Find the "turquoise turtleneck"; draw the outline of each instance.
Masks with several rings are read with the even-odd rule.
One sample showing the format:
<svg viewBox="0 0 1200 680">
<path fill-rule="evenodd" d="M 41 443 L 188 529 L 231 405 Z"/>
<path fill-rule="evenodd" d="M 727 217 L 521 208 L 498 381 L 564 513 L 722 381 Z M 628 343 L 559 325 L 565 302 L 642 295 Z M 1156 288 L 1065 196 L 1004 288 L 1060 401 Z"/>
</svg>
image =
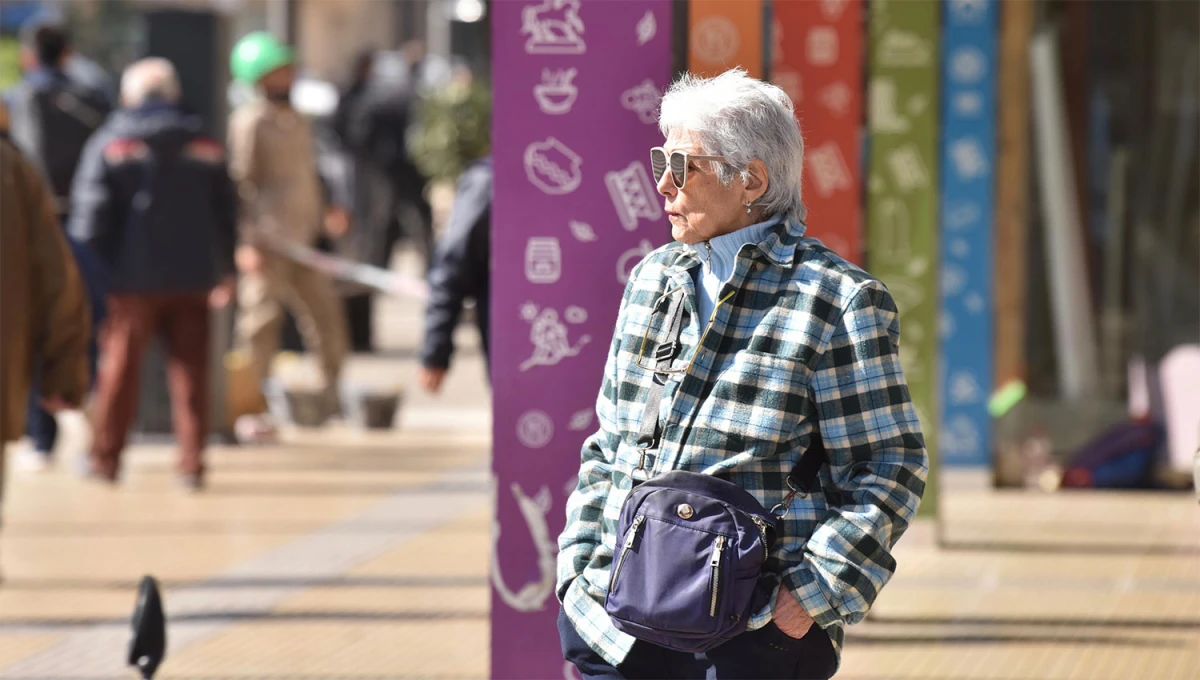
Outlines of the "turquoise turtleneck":
<svg viewBox="0 0 1200 680">
<path fill-rule="evenodd" d="M 781 217 L 773 217 L 766 220 L 714 238 L 708 241 L 706 248 L 705 241 L 692 246 L 704 266 L 693 269 L 693 278 L 696 285 L 698 310 L 702 326 L 707 324 L 714 310 L 716 297 L 720 289 L 729 279 L 732 274 L 738 252 L 747 244 L 757 245 L 765 240 L 770 230 L 781 222 Z"/>
</svg>

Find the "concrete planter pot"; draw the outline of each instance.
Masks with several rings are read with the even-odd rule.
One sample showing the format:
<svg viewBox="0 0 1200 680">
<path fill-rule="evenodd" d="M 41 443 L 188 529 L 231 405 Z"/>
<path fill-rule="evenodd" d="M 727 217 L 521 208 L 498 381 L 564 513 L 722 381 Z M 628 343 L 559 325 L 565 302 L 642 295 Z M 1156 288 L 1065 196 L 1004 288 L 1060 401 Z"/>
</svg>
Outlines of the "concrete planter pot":
<svg viewBox="0 0 1200 680">
<path fill-rule="evenodd" d="M 263 390 L 271 415 L 280 423 L 287 423 L 301 427 L 319 427 L 325 424 L 331 415 L 325 391 L 308 387 L 288 386 L 275 379 L 264 381 Z"/>
<path fill-rule="evenodd" d="M 343 391 L 342 401 L 347 421 L 360 429 L 371 430 L 384 430 L 393 428 L 398 413 L 403 401 L 403 391 L 398 389 L 352 387 Z"/>
</svg>

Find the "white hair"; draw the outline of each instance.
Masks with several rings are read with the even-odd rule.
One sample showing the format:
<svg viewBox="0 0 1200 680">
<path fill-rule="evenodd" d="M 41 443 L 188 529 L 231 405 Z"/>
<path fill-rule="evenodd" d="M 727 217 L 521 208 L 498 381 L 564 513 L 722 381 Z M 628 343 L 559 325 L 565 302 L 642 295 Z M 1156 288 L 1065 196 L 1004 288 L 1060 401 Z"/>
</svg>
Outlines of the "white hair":
<svg viewBox="0 0 1200 680">
<path fill-rule="evenodd" d="M 748 164 L 755 159 L 762 161 L 768 173 L 768 189 L 756 202 L 768 215 L 779 215 L 789 219 L 802 219 L 804 211 L 801 196 L 801 181 L 804 147 L 792 100 L 780 88 L 748 76 L 745 70 L 735 68 L 710 79 L 686 73 L 670 86 L 662 99 L 659 126 L 665 137 L 676 131 L 691 133 L 703 148 L 705 154 L 724 156 L 729 163 L 713 163 L 719 180 L 727 187 L 737 173 L 742 179 L 749 179 Z"/>
<path fill-rule="evenodd" d="M 181 88 L 176 71 L 171 62 L 163 58 L 153 57 L 140 60 L 125 68 L 121 80 L 121 102 L 127 107 L 136 107 L 153 98 L 173 103 L 179 101 L 181 94 Z"/>
</svg>

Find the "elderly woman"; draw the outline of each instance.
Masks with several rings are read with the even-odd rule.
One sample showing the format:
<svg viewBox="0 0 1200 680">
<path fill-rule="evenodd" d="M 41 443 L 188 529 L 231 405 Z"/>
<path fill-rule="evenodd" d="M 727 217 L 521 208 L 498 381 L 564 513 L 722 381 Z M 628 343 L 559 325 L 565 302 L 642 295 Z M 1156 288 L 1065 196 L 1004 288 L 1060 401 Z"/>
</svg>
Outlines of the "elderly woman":
<svg viewBox="0 0 1200 680">
<path fill-rule="evenodd" d="M 806 234 L 801 189 L 803 144 L 791 101 L 780 89 L 733 70 L 708 80 L 685 74 L 662 99 L 660 127 L 667 141 L 651 151 L 652 167 L 676 241 L 650 254 L 636 267 L 624 293 L 597 406 L 600 429 L 584 443 L 577 490 L 570 496 L 558 560 L 559 630 L 565 657 L 587 678 L 830 678 L 836 670 L 846 625 L 861 621 L 897 566 L 890 551 L 913 517 L 924 489 L 928 463 L 918 421 L 900 365 L 898 311 L 884 285 Z M 764 508 L 781 509 L 759 578 L 769 581 L 769 598 L 742 621 L 744 632 L 701 654 L 674 650 L 623 633 L 606 610 L 622 507 L 634 487 L 676 470 L 711 474 L 741 487 Z M 815 453 L 813 493 L 797 493 L 792 476 L 807 451 Z M 638 551 L 636 525 L 620 547 Z M 692 508 L 680 504 L 679 517 L 690 519 Z M 719 595 L 712 585 L 713 612 Z"/>
</svg>

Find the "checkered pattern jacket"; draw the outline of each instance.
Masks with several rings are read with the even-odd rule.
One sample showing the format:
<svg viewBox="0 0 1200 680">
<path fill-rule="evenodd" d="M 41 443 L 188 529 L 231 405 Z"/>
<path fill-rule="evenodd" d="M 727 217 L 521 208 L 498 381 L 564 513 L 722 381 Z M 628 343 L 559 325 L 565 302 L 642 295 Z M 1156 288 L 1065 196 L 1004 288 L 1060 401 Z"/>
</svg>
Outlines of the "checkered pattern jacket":
<svg viewBox="0 0 1200 680">
<path fill-rule="evenodd" d="M 890 550 L 909 525 L 924 490 L 928 464 L 920 427 L 900 365 L 898 310 L 884 285 L 805 234 L 804 223 L 780 223 L 757 245 L 747 244 L 739 251 L 730 280 L 720 289 L 711 321 L 698 319 L 692 270 L 703 262 L 691 247 L 674 242 L 654 252 L 635 268 L 624 294 L 597 404 L 599 429 L 583 446 L 577 487 L 567 502 L 567 524 L 559 540 L 557 596 L 581 637 L 614 666 L 625 658 L 635 639 L 614 629 L 604 609 L 620 509 L 628 495 L 641 452 L 636 445 L 643 408 L 652 378 L 653 347 L 666 339 L 668 295 L 685 294 L 682 348 L 670 368 L 691 368 L 669 376 L 663 397 L 660 447 L 647 458 L 651 476 L 671 470 L 718 473 L 752 493 L 765 508 L 772 508 L 787 496 L 786 475 L 803 453 L 814 428 L 819 428 L 829 460 L 818 476 L 819 488 L 793 502 L 765 568 L 794 594 L 840 653 L 844 626 L 860 621 L 897 567 Z M 774 600 L 747 623 L 751 631 L 769 624 Z"/>
</svg>

